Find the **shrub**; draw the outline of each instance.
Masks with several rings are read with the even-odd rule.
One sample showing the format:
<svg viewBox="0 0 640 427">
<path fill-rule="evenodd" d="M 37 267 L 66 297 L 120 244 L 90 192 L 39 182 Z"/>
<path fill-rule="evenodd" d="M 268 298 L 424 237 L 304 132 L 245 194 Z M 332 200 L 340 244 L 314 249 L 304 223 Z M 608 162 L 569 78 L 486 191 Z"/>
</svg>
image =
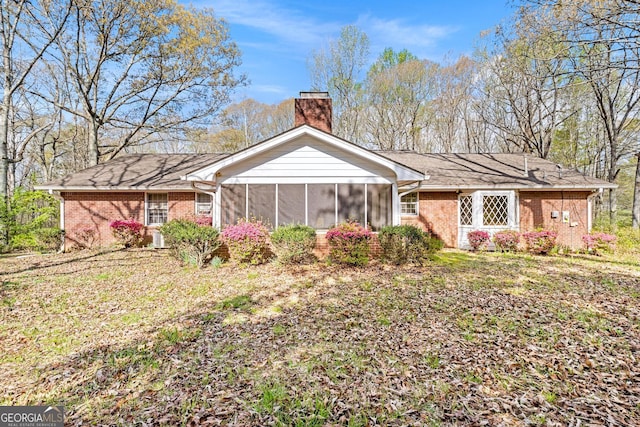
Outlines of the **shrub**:
<svg viewBox="0 0 640 427">
<path fill-rule="evenodd" d="M 271 242 L 278 260 L 284 264 L 290 264 L 303 263 L 313 259 L 313 252 L 316 242 L 316 231 L 311 227 L 303 225 L 296 225 L 295 224 L 278 227 L 271 235 Z"/>
<path fill-rule="evenodd" d="M 261 221 L 254 219 L 249 220 L 245 219 L 241 219 L 234 225 L 229 225 L 222 231 L 221 236 L 223 241 L 228 247 L 231 259 L 239 263 L 262 264 L 268 259 L 268 241 L 269 233 L 267 228 Z"/>
<path fill-rule="evenodd" d="M 599 232 L 594 232 L 594 233 L 583 235 L 582 239 L 586 247 L 587 251 L 596 254 L 604 252 L 609 252 L 613 251 L 615 245 L 616 239 L 617 239 L 615 235 Z"/>
<path fill-rule="evenodd" d="M 195 217 L 195 223 L 201 226 L 211 226 L 212 224 L 212 216 L 203 215 L 199 215 Z"/>
<path fill-rule="evenodd" d="M 219 230 L 207 225 L 200 225 L 193 221 L 182 219 L 176 219 L 168 222 L 161 226 L 159 230 L 163 235 L 165 242 L 172 250 L 173 255 L 183 262 L 196 265 L 198 268 L 202 268 L 209 260 L 212 255 L 220 246 Z"/>
<path fill-rule="evenodd" d="M 520 237 L 520 233 L 514 230 L 502 230 L 495 233 L 492 239 L 496 246 L 496 249 L 502 251 L 510 251 L 515 252 L 518 248 Z"/>
<path fill-rule="evenodd" d="M 472 250 L 476 251 L 486 249 L 490 240 L 490 236 L 488 232 L 481 230 L 475 230 L 467 233 L 467 238 L 472 249 Z"/>
<path fill-rule="evenodd" d="M 350 265 L 361 266 L 367 265 L 369 261 L 370 247 L 369 243 L 372 236 L 372 232 L 355 221 L 346 221 L 332 228 L 327 232 L 326 237 L 330 247 L 330 259 L 338 263 Z"/>
<path fill-rule="evenodd" d="M 127 248 L 141 245 L 143 238 L 142 233 L 143 225 L 133 219 L 127 220 L 114 220 L 109 224 L 114 237 L 122 244 Z"/>
<path fill-rule="evenodd" d="M 96 231 L 94 227 L 88 226 L 83 226 L 74 232 L 74 236 L 73 239 L 77 247 L 81 249 L 91 249 L 95 241 L 96 235 Z"/>
<path fill-rule="evenodd" d="M 39 249 L 51 252 L 54 251 L 58 251 L 61 247 L 64 234 L 63 230 L 54 227 L 42 228 L 36 229 L 34 233 L 36 240 Z"/>
<path fill-rule="evenodd" d="M 525 242 L 527 251 L 534 254 L 548 254 L 556 245 L 558 233 L 554 231 L 544 230 L 536 231 L 524 233 L 523 232 L 522 237 Z"/>
<path fill-rule="evenodd" d="M 382 228 L 379 233 L 378 237 L 382 251 L 382 257 L 387 262 L 398 265 L 409 262 L 416 263 L 422 263 L 427 259 L 428 255 L 441 249 L 444 244 L 441 240 L 431 236 L 418 227 L 411 225 L 402 225 L 398 226 L 387 226 Z"/>
</svg>

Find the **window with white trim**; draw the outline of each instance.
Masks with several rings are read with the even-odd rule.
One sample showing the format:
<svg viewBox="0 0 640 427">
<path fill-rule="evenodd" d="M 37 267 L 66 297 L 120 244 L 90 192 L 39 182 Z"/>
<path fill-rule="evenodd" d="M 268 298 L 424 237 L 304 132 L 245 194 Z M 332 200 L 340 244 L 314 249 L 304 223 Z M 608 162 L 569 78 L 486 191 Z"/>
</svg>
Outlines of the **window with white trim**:
<svg viewBox="0 0 640 427">
<path fill-rule="evenodd" d="M 465 226 L 469 226 L 473 225 L 473 197 L 470 195 L 464 195 L 459 198 L 460 225 Z"/>
<path fill-rule="evenodd" d="M 414 192 L 405 195 L 401 197 L 401 215 L 418 215 L 418 192 Z"/>
<path fill-rule="evenodd" d="M 210 194 L 202 193 L 196 193 L 196 199 L 195 214 L 199 216 L 212 216 L 212 205 L 213 199 Z"/>
<path fill-rule="evenodd" d="M 509 223 L 509 197 L 506 195 L 483 195 L 483 226 L 507 226 Z"/>
<path fill-rule="evenodd" d="M 147 225 L 161 225 L 167 222 L 168 216 L 168 193 L 147 193 L 146 205 Z"/>
</svg>

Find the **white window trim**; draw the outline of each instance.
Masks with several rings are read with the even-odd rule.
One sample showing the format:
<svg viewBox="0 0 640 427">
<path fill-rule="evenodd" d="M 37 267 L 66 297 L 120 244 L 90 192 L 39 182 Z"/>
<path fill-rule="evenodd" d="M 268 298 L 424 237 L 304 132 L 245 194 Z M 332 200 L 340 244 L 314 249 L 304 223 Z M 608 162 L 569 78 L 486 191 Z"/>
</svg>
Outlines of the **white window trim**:
<svg viewBox="0 0 640 427">
<path fill-rule="evenodd" d="M 169 201 L 168 192 L 145 192 L 144 215 L 144 222 L 145 226 L 160 226 L 164 223 L 149 223 L 149 216 L 148 218 L 149 211 L 149 194 L 162 194 L 166 195 L 167 199 L 167 208 L 166 206 L 167 214 L 167 222 L 169 219 Z"/>
<path fill-rule="evenodd" d="M 213 218 L 214 210 L 214 206 L 215 198 L 211 194 L 205 193 L 196 192 L 195 194 L 194 207 L 194 211 L 195 215 L 201 215 L 198 209 L 199 205 L 206 205 L 206 203 L 204 203 L 198 202 L 198 195 L 205 195 L 210 197 L 211 198 L 209 209 L 211 211 L 211 215 Z"/>
<path fill-rule="evenodd" d="M 519 229 L 519 213 L 518 198 L 516 192 L 512 190 L 504 191 L 480 191 L 461 193 L 458 196 L 458 227 L 470 227 L 478 229 L 496 230 L 509 229 Z M 484 196 L 508 196 L 508 211 L 507 216 L 508 220 L 506 225 L 485 225 L 483 215 L 483 200 Z M 472 225 L 461 225 L 460 200 L 464 196 L 472 196 Z"/>
<path fill-rule="evenodd" d="M 400 198 L 400 208 L 401 216 L 406 217 L 414 217 L 419 215 L 419 192 L 415 191 L 404 195 Z M 416 201 L 408 202 L 403 202 L 402 199 L 408 196 L 415 196 Z M 403 212 L 403 207 L 408 206 L 406 207 L 410 206 L 413 205 L 413 210 L 416 212 Z"/>
</svg>

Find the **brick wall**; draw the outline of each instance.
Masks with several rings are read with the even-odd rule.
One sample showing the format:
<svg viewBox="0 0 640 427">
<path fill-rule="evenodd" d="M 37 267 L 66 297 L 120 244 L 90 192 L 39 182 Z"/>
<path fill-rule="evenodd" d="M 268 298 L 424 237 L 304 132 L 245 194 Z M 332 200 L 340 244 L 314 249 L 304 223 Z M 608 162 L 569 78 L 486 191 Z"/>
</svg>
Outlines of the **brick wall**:
<svg viewBox="0 0 640 427">
<path fill-rule="evenodd" d="M 76 242 L 77 231 L 86 228 L 95 230 L 96 236 L 95 245 L 107 245 L 114 242 L 109 223 L 116 219 L 127 219 L 132 218 L 140 222 L 144 222 L 144 192 L 125 192 L 119 193 L 107 192 L 65 192 L 61 194 L 64 199 L 65 241 L 65 250 L 73 247 Z"/>
<path fill-rule="evenodd" d="M 112 220 L 132 218 L 139 222 L 144 223 L 145 207 L 145 192 L 65 192 L 61 195 L 65 201 L 64 205 L 65 213 L 65 249 L 70 249 L 77 243 L 77 231 L 85 228 L 94 229 L 96 238 L 94 245 L 99 246 L 104 246 L 115 243 L 109 224 Z M 169 220 L 193 216 L 195 212 L 195 192 L 174 192 L 168 194 Z M 149 243 L 152 238 L 152 227 L 144 229 L 145 243 Z"/>
<path fill-rule="evenodd" d="M 582 246 L 581 236 L 588 232 L 588 204 L 587 197 L 592 193 L 579 191 L 563 192 L 521 191 L 519 195 L 520 201 L 520 231 L 524 232 L 542 228 L 559 232 L 558 243 L 576 249 Z M 569 211 L 569 222 L 565 224 L 562 220 L 562 211 Z M 559 217 L 555 219 L 551 218 L 552 211 L 559 211 Z"/>
<path fill-rule="evenodd" d="M 454 192 L 419 192 L 419 215 L 415 216 L 404 216 L 400 219 L 402 224 L 410 224 L 418 226 L 444 241 L 447 247 L 457 247 L 458 225 L 458 195 Z"/>
<path fill-rule="evenodd" d="M 317 232 L 316 237 L 316 244 L 314 249 L 313 254 L 320 259 L 324 259 L 328 256 L 330 252 L 330 248 L 324 232 Z M 371 258 L 376 258 L 380 256 L 382 252 L 376 233 L 373 237 L 370 242 L 371 252 Z"/>
</svg>

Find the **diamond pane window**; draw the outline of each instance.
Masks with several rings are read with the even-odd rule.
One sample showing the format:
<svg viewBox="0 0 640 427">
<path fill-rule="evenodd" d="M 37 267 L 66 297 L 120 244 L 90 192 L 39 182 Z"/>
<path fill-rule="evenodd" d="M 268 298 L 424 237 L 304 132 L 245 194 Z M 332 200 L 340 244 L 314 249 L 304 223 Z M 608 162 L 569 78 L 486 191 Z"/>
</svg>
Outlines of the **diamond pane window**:
<svg viewBox="0 0 640 427">
<path fill-rule="evenodd" d="M 508 225 L 508 196 L 504 195 L 488 195 L 483 197 L 483 224 L 486 226 L 504 226 Z"/>
<path fill-rule="evenodd" d="M 461 196 L 459 200 L 460 206 L 460 225 L 467 226 L 473 225 L 473 200 L 471 194 L 466 196 Z"/>
</svg>

